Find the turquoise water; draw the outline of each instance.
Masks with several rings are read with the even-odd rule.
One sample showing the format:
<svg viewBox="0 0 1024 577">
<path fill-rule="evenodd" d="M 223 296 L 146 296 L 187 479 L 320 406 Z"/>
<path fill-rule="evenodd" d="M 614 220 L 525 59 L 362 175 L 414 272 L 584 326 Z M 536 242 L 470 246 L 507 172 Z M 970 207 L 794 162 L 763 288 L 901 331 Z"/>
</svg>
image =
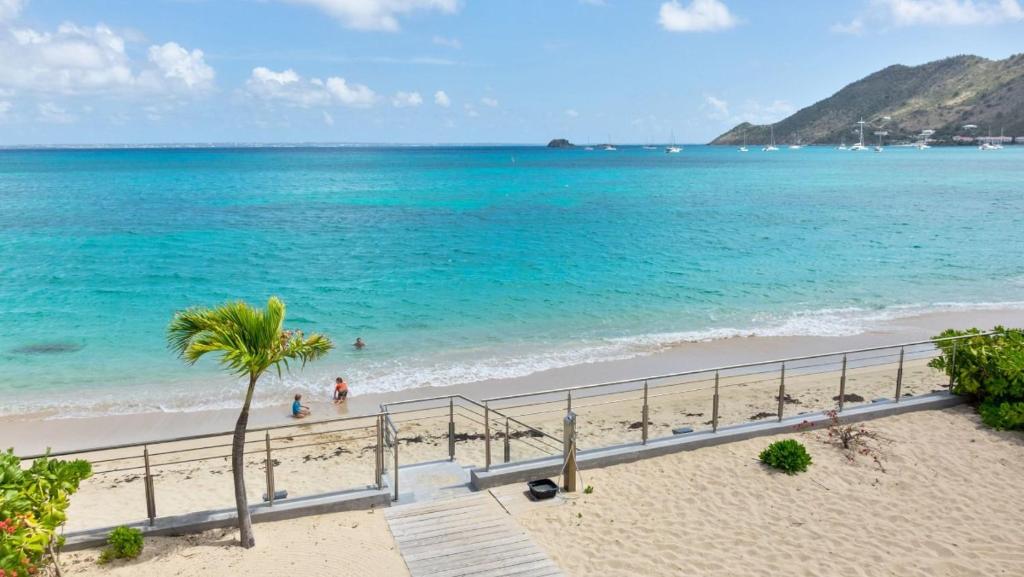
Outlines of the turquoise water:
<svg viewBox="0 0 1024 577">
<path fill-rule="evenodd" d="M 239 383 L 218 373 L 213 362 L 187 368 L 166 350 L 163 330 L 175 309 L 239 298 L 260 302 L 275 294 L 286 300 L 292 327 L 327 332 L 343 346 L 306 372 L 263 383 L 258 402 L 278 402 L 294 389 L 325 395 L 336 372 L 344 372 L 358 392 L 458 383 L 607 358 L 642 355 L 676 342 L 741 334 L 853 334 L 884 319 L 937 309 L 982 307 L 1024 301 L 1024 147 L 986 153 L 972 149 L 889 149 L 882 154 L 815 149 L 741 154 L 730 148 L 688 147 L 679 155 L 628 147 L 615 152 L 512 147 L 472 148 L 349 148 L 64 150 L 0 151 L 0 413 L 49 408 L 62 415 L 237 406 Z M 358 335 L 370 344 L 363 352 L 347 346 Z"/>
</svg>

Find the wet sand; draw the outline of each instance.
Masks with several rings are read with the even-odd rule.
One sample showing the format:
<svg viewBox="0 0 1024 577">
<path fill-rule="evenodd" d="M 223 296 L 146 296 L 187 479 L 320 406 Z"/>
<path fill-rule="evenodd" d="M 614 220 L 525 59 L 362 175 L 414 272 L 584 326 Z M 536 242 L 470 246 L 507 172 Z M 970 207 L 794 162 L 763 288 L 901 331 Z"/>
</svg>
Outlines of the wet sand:
<svg viewBox="0 0 1024 577">
<path fill-rule="evenodd" d="M 383 402 L 460 393 L 474 399 L 680 372 L 718 366 L 761 361 L 928 339 L 946 328 L 990 328 L 997 325 L 1024 326 L 1024 310 L 1008 309 L 935 313 L 892 321 L 877 331 L 846 337 L 743 337 L 701 342 L 679 343 L 656 353 L 631 359 L 592 363 L 543 371 L 521 378 L 489 380 L 449 387 L 422 387 L 395 393 L 360 395 L 358 383 L 352 383 L 352 395 L 348 403 L 340 407 L 326 400 L 304 399 L 314 409 L 311 421 L 375 413 Z M 150 413 L 92 418 L 55 419 L 32 414 L 0 417 L 0 439 L 21 454 L 34 454 L 49 449 L 58 451 L 133 443 L 191 435 L 230 431 L 237 417 L 237 409 L 211 411 Z M 249 423 L 252 428 L 294 423 L 288 414 L 291 399 L 286 399 L 279 408 L 255 409 Z"/>
</svg>

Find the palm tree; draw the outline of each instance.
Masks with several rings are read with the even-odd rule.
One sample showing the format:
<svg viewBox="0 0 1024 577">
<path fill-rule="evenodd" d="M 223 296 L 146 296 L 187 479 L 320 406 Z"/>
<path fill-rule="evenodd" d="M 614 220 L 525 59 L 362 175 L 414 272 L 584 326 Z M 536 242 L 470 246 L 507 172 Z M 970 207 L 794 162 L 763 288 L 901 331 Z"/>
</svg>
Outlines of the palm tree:
<svg viewBox="0 0 1024 577">
<path fill-rule="evenodd" d="M 227 371 L 250 379 L 243 406 L 235 426 L 232 447 L 232 466 L 237 514 L 241 545 L 247 549 L 255 545 L 244 481 L 244 446 L 250 407 L 257 381 L 269 368 L 275 367 L 280 375 L 282 363 L 288 370 L 290 361 L 308 362 L 322 357 L 334 346 L 329 338 L 318 333 L 305 337 L 301 331 L 290 331 L 283 328 L 285 316 L 285 304 L 276 297 L 270 297 L 265 310 L 259 310 L 242 301 L 227 303 L 215 308 L 193 308 L 176 313 L 167 330 L 167 336 L 169 347 L 190 366 L 208 353 L 219 353 L 219 362 Z"/>
</svg>

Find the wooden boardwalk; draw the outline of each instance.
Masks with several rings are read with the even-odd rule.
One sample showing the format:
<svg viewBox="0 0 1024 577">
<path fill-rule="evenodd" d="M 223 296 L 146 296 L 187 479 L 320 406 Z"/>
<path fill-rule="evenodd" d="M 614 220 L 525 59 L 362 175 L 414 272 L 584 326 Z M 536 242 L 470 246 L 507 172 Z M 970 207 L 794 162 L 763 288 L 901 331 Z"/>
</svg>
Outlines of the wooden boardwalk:
<svg viewBox="0 0 1024 577">
<path fill-rule="evenodd" d="M 393 507 L 385 510 L 384 514 L 412 577 L 560 577 L 564 575 L 550 559 L 526 534 L 489 493 L 483 492 L 453 499 Z"/>
</svg>

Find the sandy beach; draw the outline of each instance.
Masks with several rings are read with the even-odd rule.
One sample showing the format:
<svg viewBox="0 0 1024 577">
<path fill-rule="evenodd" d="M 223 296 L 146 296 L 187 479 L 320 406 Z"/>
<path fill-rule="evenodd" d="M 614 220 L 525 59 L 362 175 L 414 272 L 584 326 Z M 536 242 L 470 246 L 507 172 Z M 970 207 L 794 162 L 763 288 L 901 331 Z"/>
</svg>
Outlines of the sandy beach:
<svg viewBox="0 0 1024 577">
<path fill-rule="evenodd" d="M 63 554 L 62 561 L 66 574 L 85 577 L 94 576 L 129 577 L 144 574 L 150 577 L 174 576 L 181 577 L 220 575 L 275 576 L 287 574 L 318 577 L 365 577 L 373 575 L 396 577 L 408 575 L 405 565 L 396 549 L 381 512 L 372 510 L 340 513 L 258 525 L 256 529 L 257 546 L 249 551 L 237 547 L 237 531 L 214 531 L 183 537 L 159 537 L 147 538 L 144 551 L 138 559 L 129 561 L 115 561 L 105 566 L 97 565 L 98 550 Z"/>
<path fill-rule="evenodd" d="M 679 342 L 652 354 L 629 359 L 592 363 L 542 371 L 521 378 L 487 380 L 447 387 L 420 387 L 389 394 L 360 394 L 360 383 L 352 383 L 352 396 L 345 406 L 334 405 L 326 399 L 303 399 L 313 410 L 313 420 L 318 420 L 375 413 L 381 403 L 451 394 L 462 394 L 474 399 L 686 371 L 712 367 L 906 342 L 925 340 L 947 328 L 1024 326 L 1024 310 L 1012 308 L 934 313 L 888 321 L 874 331 L 846 337 L 740 337 L 699 342 Z M 21 415 L 0 417 L 0 438 L 21 454 L 39 453 L 49 448 L 55 451 L 70 450 L 228 431 L 237 417 L 237 409 L 208 411 L 151 413 L 90 418 L 59 418 L 27 411 Z M 289 398 L 278 407 L 254 410 L 250 420 L 251 429 L 292 423 L 288 415 Z"/>
<path fill-rule="evenodd" d="M 984 427 L 969 407 L 914 413 L 873 421 L 866 426 L 886 440 L 877 444 L 884 471 L 870 459 L 858 455 L 851 460 L 820 431 L 761 438 L 581 473 L 582 480 L 595 488 L 591 495 L 578 494 L 563 506 L 516 509 L 516 517 L 564 570 L 573 575 L 700 575 L 705 576 L 778 575 L 951 576 L 1024 574 L 1024 538 L 1018 528 L 1024 515 L 1024 494 L 1018 481 L 1024 473 L 1024 440 L 1019 433 L 997 432 Z M 772 440 L 795 437 L 805 444 L 814 461 L 806 473 L 791 477 L 763 467 L 756 457 Z"/>
<path fill-rule="evenodd" d="M 581 486 L 594 486 L 593 494 L 575 493 L 556 503 L 530 503 L 518 484 L 492 490 L 514 517 L 568 575 L 634 576 L 638 575 L 777 576 L 857 575 L 914 577 L 1013 575 L 1024 573 L 1024 541 L 1018 528 L 1024 513 L 1024 496 L 1017 481 L 1024 473 L 1024 442 L 1018 433 L 1001 433 L 983 427 L 969 406 L 913 413 L 872 421 L 866 426 L 880 438 L 871 444 L 880 460 L 849 453 L 829 442 L 825 431 L 800 432 L 733 443 L 607 468 L 581 471 Z M 408 574 L 379 511 L 338 514 L 256 525 L 257 547 L 249 553 L 232 546 L 235 531 L 215 531 L 188 537 L 149 538 L 142 558 L 101 568 L 95 564 L 96 550 L 63 555 L 70 575 L 204 575 L 215 569 L 256 576 L 281 574 L 284 569 L 307 575 L 399 576 Z M 791 477 L 765 468 L 755 458 L 762 448 L 781 438 L 797 438 L 806 445 L 814 460 L 807 473 Z"/>
<path fill-rule="evenodd" d="M 368 417 L 333 423 L 308 422 L 271 432 L 276 487 L 294 497 L 370 486 L 374 481 L 376 418 Z M 158 515 L 164 516 L 233 506 L 229 456 L 229 437 L 149 445 Z M 95 462 L 96 475 L 85 482 L 72 503 L 68 531 L 139 521 L 146 516 L 141 449 L 132 448 L 84 455 Z M 635 386 L 629 391 L 611 392 L 600 389 L 579 393 L 572 403 L 578 418 L 579 448 L 585 449 L 641 440 L 642 390 Z M 690 427 L 700 431 L 711 427 L 713 375 L 701 374 L 653 384 L 649 398 L 649 437 L 671 436 L 673 428 Z M 778 417 L 779 366 L 767 366 L 721 375 L 719 426 Z M 779 358 L 797 350 L 826 351 L 877 342 L 908 341 L 913 334 L 894 330 L 894 334 L 865 335 L 855 339 L 792 341 L 749 339 L 694 344 L 665 354 L 687 356 L 691 363 L 714 363 L 730 349 L 742 359 L 757 353 L 764 359 Z M 783 408 L 785 416 L 836 408 L 840 374 L 840 358 L 830 357 L 788 367 Z M 399 430 L 400 466 L 448 458 L 448 403 L 440 403 L 413 413 L 397 413 L 393 418 Z M 897 373 L 897 351 L 864 354 L 863 366 L 852 360 L 846 373 L 847 407 L 894 396 Z M 533 397 L 525 407 L 518 401 L 493 404 L 500 412 L 560 439 L 567 399 L 558 395 Z M 485 460 L 483 417 L 477 408 L 465 404 L 456 408 L 456 461 L 462 466 L 483 466 Z M 132 441 L 123 419 L 50 421 L 9 428 L 18 431 L 15 442 L 32 430 L 68 434 L 85 427 L 109 440 Z M 923 350 L 906 355 L 901 395 L 922 394 L 946 388 L 947 377 L 925 366 L 930 353 Z M 550 439 L 533 437 L 528 429 L 510 422 L 509 458 L 519 460 L 557 454 L 562 450 Z M 261 502 L 265 491 L 265 433 L 255 432 L 249 435 L 247 466 L 248 493 L 251 503 Z M 492 420 L 491 462 L 502 462 L 504 455 L 504 419 Z M 934 325 L 917 326 L 918 333 L 938 333 Z M 932 323 L 948 324 L 956 319 L 926 319 Z M 607 376 L 618 376 L 619 367 L 608 367 Z M 348 410 L 358 413 L 356 401 Z M 601 367 L 583 367 L 584 373 Z M 655 366 L 645 369 L 652 372 L 663 367 Z"/>
</svg>

